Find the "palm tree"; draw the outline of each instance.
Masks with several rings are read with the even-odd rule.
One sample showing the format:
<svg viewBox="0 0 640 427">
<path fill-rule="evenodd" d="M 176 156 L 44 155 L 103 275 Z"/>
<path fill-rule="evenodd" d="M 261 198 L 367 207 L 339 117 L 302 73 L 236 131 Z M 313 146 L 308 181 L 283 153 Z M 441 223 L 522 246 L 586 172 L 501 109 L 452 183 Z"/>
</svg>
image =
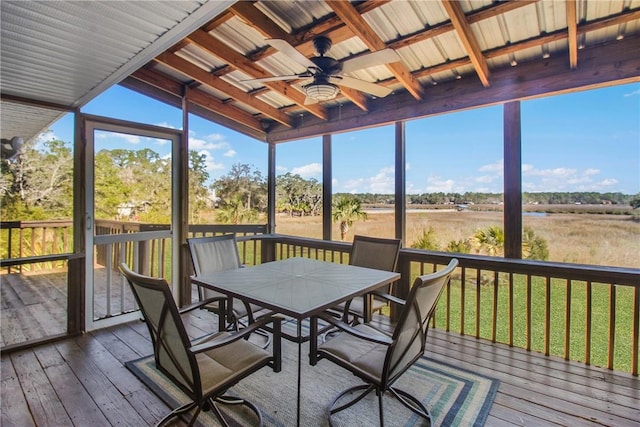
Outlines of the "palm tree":
<svg viewBox="0 0 640 427">
<path fill-rule="evenodd" d="M 340 222 L 341 241 L 344 241 L 347 232 L 355 220 L 360 219 L 367 220 L 367 214 L 362 210 L 361 203 L 359 200 L 353 197 L 342 196 L 336 199 L 333 204 L 332 218 L 334 222 Z"/>
<path fill-rule="evenodd" d="M 258 215 L 256 210 L 250 209 L 244 206 L 241 196 L 236 194 L 232 199 L 224 204 L 224 206 L 219 209 L 216 214 L 216 220 L 222 223 L 233 224 L 250 223 L 257 219 Z"/>
<path fill-rule="evenodd" d="M 497 256 L 501 254 L 504 248 L 504 232 L 502 228 L 498 226 L 493 225 L 483 229 L 477 229 L 471 239 L 472 243 L 478 252 L 482 249 L 485 249 L 490 256 Z"/>
</svg>

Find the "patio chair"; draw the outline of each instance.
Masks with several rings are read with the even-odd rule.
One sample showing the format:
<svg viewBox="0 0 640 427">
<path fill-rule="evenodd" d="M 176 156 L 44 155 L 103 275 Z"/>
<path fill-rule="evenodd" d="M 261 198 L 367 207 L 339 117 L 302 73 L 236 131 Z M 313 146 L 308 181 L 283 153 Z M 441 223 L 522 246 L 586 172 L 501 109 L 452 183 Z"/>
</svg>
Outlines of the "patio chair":
<svg viewBox="0 0 640 427">
<path fill-rule="evenodd" d="M 378 330 L 367 324 L 352 326 L 338 320 L 325 312 L 311 319 L 310 364 L 315 365 L 319 359 L 324 358 L 344 368 L 363 380 L 365 384 L 354 386 L 339 394 L 330 405 L 328 414 L 329 424 L 333 425 L 332 415 L 352 406 L 372 391 L 376 392 L 378 399 L 380 426 L 384 426 L 383 396 L 388 392 L 417 415 L 431 422 L 430 414 L 420 400 L 407 392 L 394 386 L 395 382 L 424 354 L 429 323 L 444 286 L 449 282 L 451 274 L 458 264 L 458 260 L 453 258 L 447 267 L 439 271 L 416 278 L 406 301 L 391 297 L 393 302 L 403 305 L 399 320 L 391 335 Z M 318 318 L 326 321 L 344 332 L 318 346 Z M 356 391 L 363 391 L 342 405 L 343 397 Z"/>
<path fill-rule="evenodd" d="M 223 426 L 229 424 L 217 404 L 243 405 L 250 409 L 258 419 L 258 424 L 262 426 L 262 416 L 258 408 L 250 402 L 234 396 L 224 395 L 228 389 L 262 367 L 269 366 L 276 372 L 281 371 L 281 319 L 276 317 L 266 317 L 238 332 L 217 332 L 190 342 L 180 315 L 212 300 L 206 300 L 179 311 L 176 305 L 166 280 L 141 275 L 130 270 L 126 264 L 122 262 L 120 269 L 130 286 L 147 325 L 153 343 L 155 366 L 160 371 L 189 397 L 191 401 L 173 410 L 158 422 L 156 426 L 162 426 L 170 420 L 195 408 L 195 412 L 188 425 L 193 425 L 201 410 L 212 410 Z M 250 333 L 272 322 L 274 338 L 272 353 L 246 340 Z"/>
<path fill-rule="evenodd" d="M 217 236 L 189 238 L 187 240 L 195 275 L 199 276 L 220 271 L 238 268 L 243 268 L 239 256 L 236 236 L 233 232 L 232 233 Z M 268 314 L 263 307 L 233 298 L 232 302 L 227 299 L 227 307 L 231 307 L 226 317 L 231 320 L 228 326 L 237 330 L 241 326 L 255 322 L 255 315 L 259 313 Z M 198 285 L 198 295 L 200 301 L 214 297 L 222 297 L 226 295 Z M 204 308 L 220 315 L 218 301 L 203 306 Z M 261 330 L 257 332 L 267 339 L 264 349 L 268 346 L 270 337 L 266 331 Z"/>
<path fill-rule="evenodd" d="M 350 266 L 351 265 L 388 271 L 395 271 L 401 245 L 401 239 L 395 239 L 379 238 L 359 235 L 355 235 L 353 241 L 349 262 Z M 388 305 L 388 300 L 385 296 L 391 293 L 391 289 L 392 283 L 367 296 L 355 298 L 337 306 L 333 310 L 342 313 L 342 320 L 353 325 L 360 323 L 360 319 L 364 319 L 364 298 L 371 297 L 371 307 L 369 317 L 375 312 L 379 312 Z M 348 320 L 351 315 L 351 321 Z"/>
</svg>

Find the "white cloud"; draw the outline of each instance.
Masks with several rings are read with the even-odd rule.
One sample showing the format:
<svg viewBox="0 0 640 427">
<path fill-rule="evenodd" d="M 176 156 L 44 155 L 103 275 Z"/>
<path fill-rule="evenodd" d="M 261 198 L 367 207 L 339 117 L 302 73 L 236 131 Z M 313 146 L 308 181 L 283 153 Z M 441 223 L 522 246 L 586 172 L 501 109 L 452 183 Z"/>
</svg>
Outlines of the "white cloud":
<svg viewBox="0 0 640 427">
<path fill-rule="evenodd" d="M 494 181 L 496 176 L 484 175 L 476 178 L 475 177 L 475 182 L 480 183 L 490 183 Z"/>
<path fill-rule="evenodd" d="M 341 184 L 341 188 L 337 189 L 338 180 L 334 180 L 334 187 L 338 192 L 357 193 L 374 193 L 389 194 L 395 192 L 395 186 L 394 167 L 386 167 L 379 170 L 375 175 L 370 177 L 350 179 Z"/>
<path fill-rule="evenodd" d="M 601 170 L 594 168 L 588 168 L 581 170 L 575 168 L 563 167 L 544 169 L 538 169 L 532 165 L 523 165 L 523 190 L 530 192 L 544 192 L 585 191 L 609 191 L 610 188 L 618 184 L 618 180 L 613 178 L 599 178 Z"/>
<path fill-rule="evenodd" d="M 283 166 L 276 166 L 276 171 L 282 173 L 286 173 L 286 171 L 289 170 L 285 167 Z"/>
<path fill-rule="evenodd" d="M 613 178 L 608 178 L 610 179 L 605 179 L 596 184 L 602 187 L 607 187 L 612 186 L 618 184 L 619 181 L 618 180 Z"/>
<path fill-rule="evenodd" d="M 47 130 L 39 135 L 36 140 L 36 145 L 40 146 L 39 145 L 45 142 L 59 139 L 54 133 L 52 130 Z"/>
<path fill-rule="evenodd" d="M 233 157 L 238 153 L 235 150 L 231 149 L 229 149 L 222 155 L 225 157 Z"/>
<path fill-rule="evenodd" d="M 225 136 L 221 134 L 211 134 L 201 138 L 196 137 L 195 132 L 191 131 L 189 133 L 189 145 L 190 149 L 197 150 L 207 149 L 208 150 L 231 150 L 230 144 L 225 140 Z"/>
<path fill-rule="evenodd" d="M 200 155 L 203 155 L 205 160 L 205 169 L 210 173 L 214 171 L 219 171 L 225 169 L 225 165 L 222 163 L 216 162 L 214 157 L 209 150 L 201 150 L 197 153 Z"/>
<path fill-rule="evenodd" d="M 394 167 L 387 167 L 382 169 L 374 176 L 369 179 L 368 185 L 369 189 L 368 192 L 373 193 L 387 194 L 395 192 L 395 184 Z"/>
<path fill-rule="evenodd" d="M 159 122 L 161 123 L 157 123 L 156 126 L 164 127 L 167 128 L 172 129 L 176 129 L 178 128 L 166 122 Z"/>
<path fill-rule="evenodd" d="M 591 176 L 596 175 L 600 173 L 600 171 L 599 169 L 591 168 L 592 169 L 587 169 L 584 171 L 584 175 L 587 176 Z"/>
<path fill-rule="evenodd" d="M 442 192 L 447 193 L 454 192 L 455 185 L 455 181 L 451 179 L 443 179 L 438 176 L 432 176 L 427 178 L 427 182 L 426 191 L 427 193 Z"/>
<path fill-rule="evenodd" d="M 481 166 L 478 170 L 481 172 L 485 172 L 502 173 L 503 169 L 503 160 L 501 159 L 493 163 Z"/>
<path fill-rule="evenodd" d="M 313 163 L 305 165 L 299 167 L 293 168 L 291 172 L 294 175 L 299 175 L 304 178 L 320 176 L 322 172 L 322 164 L 318 163 Z"/>
<path fill-rule="evenodd" d="M 525 174 L 523 170 L 523 175 L 528 176 L 536 176 L 544 178 L 568 178 L 575 175 L 578 171 L 576 169 L 568 168 L 539 169 L 537 169 L 534 167 L 529 168 Z"/>
<path fill-rule="evenodd" d="M 111 132 L 98 131 L 95 136 L 99 139 L 103 139 L 114 138 L 122 139 L 131 144 L 139 144 L 141 141 L 141 137 L 137 135 L 127 134 L 123 133 Z"/>
</svg>

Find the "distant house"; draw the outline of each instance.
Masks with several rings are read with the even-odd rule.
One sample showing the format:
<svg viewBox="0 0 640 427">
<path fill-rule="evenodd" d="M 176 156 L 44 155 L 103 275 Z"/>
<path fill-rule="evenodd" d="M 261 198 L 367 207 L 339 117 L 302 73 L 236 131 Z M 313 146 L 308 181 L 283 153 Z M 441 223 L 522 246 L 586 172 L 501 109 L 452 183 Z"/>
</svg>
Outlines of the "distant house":
<svg viewBox="0 0 640 427">
<path fill-rule="evenodd" d="M 144 201 L 136 204 L 132 202 L 120 204 L 117 208 L 117 219 L 119 220 L 130 219 L 135 218 L 136 215 L 147 210 L 151 203 L 148 201 Z"/>
</svg>

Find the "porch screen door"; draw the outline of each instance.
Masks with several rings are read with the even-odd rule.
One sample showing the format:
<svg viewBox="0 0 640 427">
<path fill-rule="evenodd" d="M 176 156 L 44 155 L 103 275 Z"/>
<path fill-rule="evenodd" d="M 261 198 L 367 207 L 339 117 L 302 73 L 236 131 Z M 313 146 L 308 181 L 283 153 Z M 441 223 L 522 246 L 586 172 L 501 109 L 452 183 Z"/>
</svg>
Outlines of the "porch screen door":
<svg viewBox="0 0 640 427">
<path fill-rule="evenodd" d="M 178 259 L 179 244 L 173 241 L 177 212 L 175 192 L 177 187 L 172 171 L 177 169 L 175 164 L 183 133 L 177 130 L 93 116 L 83 116 L 86 142 L 86 199 L 85 228 L 86 264 L 85 317 L 87 330 L 111 325 L 139 317 L 131 290 L 116 269 L 120 262 L 125 262 L 136 271 L 158 277 L 163 277 L 173 284 L 178 283 L 177 272 L 172 269 L 172 259 Z"/>
</svg>

